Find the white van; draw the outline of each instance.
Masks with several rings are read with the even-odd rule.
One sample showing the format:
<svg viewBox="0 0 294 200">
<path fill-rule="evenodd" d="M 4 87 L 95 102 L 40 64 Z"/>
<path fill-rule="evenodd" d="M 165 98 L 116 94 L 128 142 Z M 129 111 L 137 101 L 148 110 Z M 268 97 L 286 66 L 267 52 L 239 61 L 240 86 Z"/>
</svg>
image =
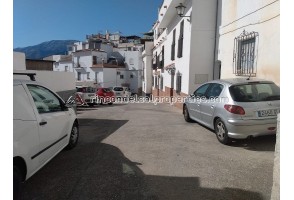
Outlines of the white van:
<svg viewBox="0 0 294 200">
<path fill-rule="evenodd" d="M 25 80 L 14 80 L 13 83 L 13 182 L 14 198 L 19 199 L 21 188 L 21 183 L 29 178 L 41 168 L 64 148 L 70 149 L 74 148 L 77 144 L 79 136 L 79 124 L 74 109 L 68 105 L 55 93 L 38 82 Z"/>
</svg>

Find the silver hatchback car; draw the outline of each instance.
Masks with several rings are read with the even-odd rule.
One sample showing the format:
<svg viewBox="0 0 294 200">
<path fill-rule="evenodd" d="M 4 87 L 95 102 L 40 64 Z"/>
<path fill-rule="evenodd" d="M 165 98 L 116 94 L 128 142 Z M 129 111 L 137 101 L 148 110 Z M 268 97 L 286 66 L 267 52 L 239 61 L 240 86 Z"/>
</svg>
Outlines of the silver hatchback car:
<svg viewBox="0 0 294 200">
<path fill-rule="evenodd" d="M 231 139 L 242 139 L 264 135 L 275 134 L 277 126 L 277 115 L 280 111 L 280 89 L 274 82 L 265 80 L 257 79 L 235 78 L 237 79 L 224 79 L 211 81 L 203 84 L 192 94 L 186 99 L 183 105 L 183 111 L 184 117 L 187 122 L 194 120 L 214 130 L 219 141 L 224 144 L 230 143 Z"/>
</svg>

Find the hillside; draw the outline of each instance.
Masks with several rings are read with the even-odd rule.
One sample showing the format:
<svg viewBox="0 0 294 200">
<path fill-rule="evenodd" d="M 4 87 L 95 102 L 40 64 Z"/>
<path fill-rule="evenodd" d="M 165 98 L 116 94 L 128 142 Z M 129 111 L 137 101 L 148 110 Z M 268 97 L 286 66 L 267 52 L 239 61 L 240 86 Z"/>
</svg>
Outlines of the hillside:
<svg viewBox="0 0 294 200">
<path fill-rule="evenodd" d="M 41 59 L 48 56 L 53 55 L 62 55 L 66 54 L 67 50 L 67 45 L 74 44 L 72 43 L 77 42 L 77 40 L 54 40 L 45 42 L 42 43 L 37 45 L 20 48 L 16 48 L 13 50 L 17 52 L 21 52 L 25 53 L 27 59 Z"/>
</svg>

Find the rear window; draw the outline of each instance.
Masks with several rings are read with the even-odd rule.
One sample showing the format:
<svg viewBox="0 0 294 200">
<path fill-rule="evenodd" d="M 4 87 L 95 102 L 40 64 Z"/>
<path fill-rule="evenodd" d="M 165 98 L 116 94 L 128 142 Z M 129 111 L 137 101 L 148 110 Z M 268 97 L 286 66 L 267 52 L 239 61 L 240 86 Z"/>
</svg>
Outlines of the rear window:
<svg viewBox="0 0 294 200">
<path fill-rule="evenodd" d="M 112 90 L 117 91 L 123 91 L 123 88 L 121 87 L 116 87 Z"/>
<path fill-rule="evenodd" d="M 280 100 L 280 88 L 276 85 L 273 83 L 250 83 L 248 84 L 239 85 L 231 86 L 229 89 L 231 95 L 233 100 L 239 102 L 256 102 L 265 101 Z"/>
</svg>

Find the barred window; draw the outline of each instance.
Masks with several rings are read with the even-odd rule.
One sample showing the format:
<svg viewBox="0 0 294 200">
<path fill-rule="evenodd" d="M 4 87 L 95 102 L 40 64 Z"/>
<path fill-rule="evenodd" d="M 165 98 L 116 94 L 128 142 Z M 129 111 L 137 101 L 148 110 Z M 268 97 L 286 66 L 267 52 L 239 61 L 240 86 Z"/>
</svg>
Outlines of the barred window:
<svg viewBox="0 0 294 200">
<path fill-rule="evenodd" d="M 256 68 L 257 49 L 258 39 L 258 33 L 256 32 L 246 33 L 248 32 L 243 31 L 241 35 L 235 38 L 234 47 L 233 63 L 234 65 L 234 74 L 237 76 L 256 76 L 257 69 Z"/>
</svg>

